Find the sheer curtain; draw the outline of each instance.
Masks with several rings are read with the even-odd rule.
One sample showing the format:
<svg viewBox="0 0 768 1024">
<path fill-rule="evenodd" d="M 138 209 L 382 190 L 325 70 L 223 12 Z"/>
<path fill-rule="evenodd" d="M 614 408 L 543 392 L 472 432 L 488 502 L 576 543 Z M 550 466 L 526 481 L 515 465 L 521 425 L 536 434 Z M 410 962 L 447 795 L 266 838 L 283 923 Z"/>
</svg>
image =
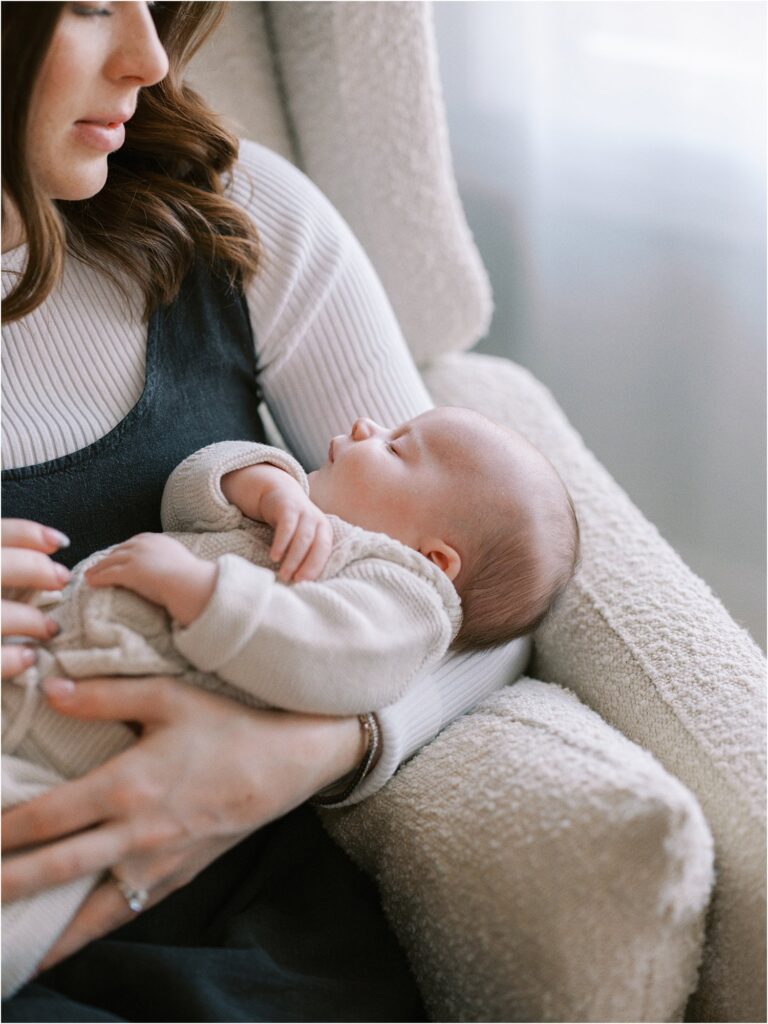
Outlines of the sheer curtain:
<svg viewBox="0 0 768 1024">
<path fill-rule="evenodd" d="M 528 367 L 551 388 L 585 440 L 648 517 L 760 643 L 765 641 L 765 4 L 745 2 L 436 2 L 434 8 L 454 158 L 465 209 L 492 279 L 497 313 L 481 349 L 505 354 Z"/>
</svg>

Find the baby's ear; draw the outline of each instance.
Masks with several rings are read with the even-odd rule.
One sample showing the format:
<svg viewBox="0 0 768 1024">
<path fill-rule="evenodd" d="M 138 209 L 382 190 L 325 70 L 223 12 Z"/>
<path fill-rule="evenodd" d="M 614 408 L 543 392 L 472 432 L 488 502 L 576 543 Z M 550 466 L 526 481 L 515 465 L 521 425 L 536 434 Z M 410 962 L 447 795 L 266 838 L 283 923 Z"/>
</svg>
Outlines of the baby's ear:
<svg viewBox="0 0 768 1024">
<path fill-rule="evenodd" d="M 430 537 L 419 548 L 420 552 L 446 574 L 451 581 L 455 580 L 461 569 L 461 557 L 454 547 L 439 539 Z"/>
</svg>

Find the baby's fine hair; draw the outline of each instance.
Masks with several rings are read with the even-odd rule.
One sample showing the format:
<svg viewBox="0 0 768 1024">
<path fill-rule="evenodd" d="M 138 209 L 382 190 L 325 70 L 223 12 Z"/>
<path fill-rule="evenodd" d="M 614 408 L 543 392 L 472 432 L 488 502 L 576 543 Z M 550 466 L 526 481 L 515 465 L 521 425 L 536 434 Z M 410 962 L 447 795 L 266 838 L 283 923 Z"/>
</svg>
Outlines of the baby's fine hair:
<svg viewBox="0 0 768 1024">
<path fill-rule="evenodd" d="M 573 500 L 551 464 L 552 483 L 538 508 L 523 513 L 500 494 L 477 510 L 469 554 L 456 581 L 462 604 L 463 622 L 451 648 L 455 651 L 477 650 L 499 645 L 530 632 L 541 624 L 573 576 L 580 558 L 580 530 Z M 546 537 L 547 557 L 543 558 L 534 538 L 534 531 L 539 538 Z"/>
</svg>

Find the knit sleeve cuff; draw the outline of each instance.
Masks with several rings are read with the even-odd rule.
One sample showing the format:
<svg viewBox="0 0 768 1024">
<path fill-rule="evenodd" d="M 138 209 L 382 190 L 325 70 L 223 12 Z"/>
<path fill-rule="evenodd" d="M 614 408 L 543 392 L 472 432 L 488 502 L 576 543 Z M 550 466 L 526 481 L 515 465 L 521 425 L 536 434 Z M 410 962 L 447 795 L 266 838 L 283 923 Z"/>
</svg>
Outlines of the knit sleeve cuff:
<svg viewBox="0 0 768 1024">
<path fill-rule="evenodd" d="M 176 468 L 167 481 L 163 496 L 161 511 L 163 528 L 168 531 L 208 532 L 240 528 L 247 522 L 240 510 L 228 502 L 221 489 L 221 477 L 232 471 L 261 463 L 269 463 L 287 471 L 308 494 L 308 482 L 303 469 L 291 455 L 275 447 L 251 442 L 219 442 L 195 452 Z"/>
</svg>

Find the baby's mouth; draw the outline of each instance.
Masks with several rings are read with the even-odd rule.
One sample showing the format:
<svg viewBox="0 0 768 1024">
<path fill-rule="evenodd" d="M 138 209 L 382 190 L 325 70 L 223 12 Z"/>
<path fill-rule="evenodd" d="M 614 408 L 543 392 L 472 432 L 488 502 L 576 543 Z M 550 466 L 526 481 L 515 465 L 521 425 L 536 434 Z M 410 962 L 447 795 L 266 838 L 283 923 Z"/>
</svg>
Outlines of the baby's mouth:
<svg viewBox="0 0 768 1024">
<path fill-rule="evenodd" d="M 334 460 L 334 441 L 332 438 L 329 445 L 328 454 L 328 461 L 333 464 Z"/>
</svg>

